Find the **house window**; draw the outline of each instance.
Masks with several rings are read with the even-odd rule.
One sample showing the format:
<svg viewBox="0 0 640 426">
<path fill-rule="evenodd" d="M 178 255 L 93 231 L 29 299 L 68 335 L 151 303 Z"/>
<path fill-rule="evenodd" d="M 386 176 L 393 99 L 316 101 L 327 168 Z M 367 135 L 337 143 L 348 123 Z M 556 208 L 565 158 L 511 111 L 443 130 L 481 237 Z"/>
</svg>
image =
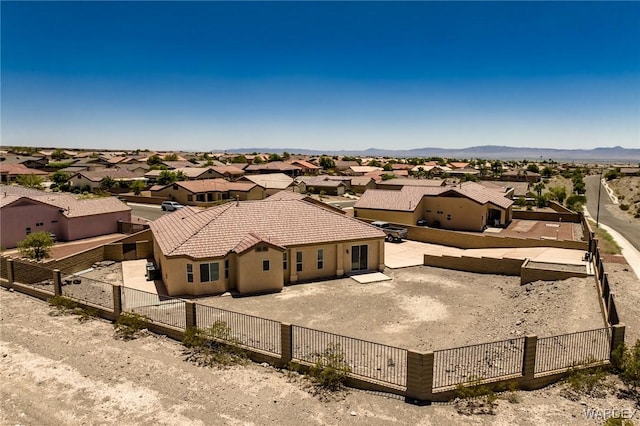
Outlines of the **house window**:
<svg viewBox="0 0 640 426">
<path fill-rule="evenodd" d="M 192 202 L 193 200 L 193 195 L 189 194 L 187 196 L 187 201 Z"/>
<path fill-rule="evenodd" d="M 266 246 L 259 246 L 257 247 L 256 248 L 256 252 L 264 252 L 268 251 L 268 247 Z"/>
<path fill-rule="evenodd" d="M 283 255 L 283 270 L 287 270 L 288 268 L 288 256 L 286 252 L 284 252 Z"/>
<path fill-rule="evenodd" d="M 187 282 L 192 283 L 194 282 L 193 270 L 193 266 L 192 264 L 188 264 L 186 265 L 187 275 Z"/>
<path fill-rule="evenodd" d="M 443 211 L 438 211 L 435 213 L 439 214 L 443 214 Z"/>
<path fill-rule="evenodd" d="M 302 252 L 298 251 L 300 252 L 296 252 L 296 271 L 298 272 L 302 272 L 303 268 L 303 256 Z"/>
<path fill-rule="evenodd" d="M 204 202 L 205 200 L 205 194 L 197 194 L 196 197 L 196 201 L 200 202 Z"/>
<path fill-rule="evenodd" d="M 270 261 L 268 260 L 263 260 L 263 271 L 269 271 L 270 269 Z"/>
<path fill-rule="evenodd" d="M 229 277 L 229 260 L 227 259 L 226 258 L 224 263 L 225 271 L 225 279 L 228 279 Z"/>
<path fill-rule="evenodd" d="M 31 229 L 32 228 L 28 227 L 26 229 L 26 233 L 28 236 L 31 232 Z"/>
<path fill-rule="evenodd" d="M 200 282 L 213 282 L 219 280 L 219 265 L 216 261 L 215 263 L 210 263 L 200 264 Z"/>
<path fill-rule="evenodd" d="M 38 222 L 37 224 L 36 222 L 36 227 L 40 227 L 44 225 L 43 222 Z"/>
<path fill-rule="evenodd" d="M 447 214 L 447 220 L 451 220 L 451 214 Z"/>
<path fill-rule="evenodd" d="M 318 249 L 317 256 L 317 269 L 323 269 L 324 265 L 324 250 L 322 249 Z"/>
<path fill-rule="evenodd" d="M 51 223 L 58 223 L 58 221 L 56 220 L 52 220 Z"/>
</svg>

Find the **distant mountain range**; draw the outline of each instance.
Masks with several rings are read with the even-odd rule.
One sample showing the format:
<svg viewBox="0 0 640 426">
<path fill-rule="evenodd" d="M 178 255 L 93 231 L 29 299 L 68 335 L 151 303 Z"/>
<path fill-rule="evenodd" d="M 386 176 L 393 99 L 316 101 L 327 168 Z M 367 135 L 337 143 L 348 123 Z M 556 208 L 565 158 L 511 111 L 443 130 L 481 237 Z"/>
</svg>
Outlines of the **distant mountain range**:
<svg viewBox="0 0 640 426">
<path fill-rule="evenodd" d="M 460 149 L 432 148 L 427 147 L 408 150 L 391 150 L 372 148 L 365 150 L 313 150 L 293 148 L 254 148 L 228 149 L 226 153 L 249 153 L 253 152 L 268 153 L 277 153 L 288 152 L 292 154 L 315 155 L 342 155 L 372 157 L 439 157 L 463 159 L 481 158 L 486 159 L 515 160 L 547 160 L 551 159 L 555 161 L 600 161 L 629 163 L 640 162 L 640 149 L 630 149 L 617 146 L 609 148 L 602 147 L 588 150 L 582 149 L 558 149 L 502 146 L 485 145 Z"/>
</svg>

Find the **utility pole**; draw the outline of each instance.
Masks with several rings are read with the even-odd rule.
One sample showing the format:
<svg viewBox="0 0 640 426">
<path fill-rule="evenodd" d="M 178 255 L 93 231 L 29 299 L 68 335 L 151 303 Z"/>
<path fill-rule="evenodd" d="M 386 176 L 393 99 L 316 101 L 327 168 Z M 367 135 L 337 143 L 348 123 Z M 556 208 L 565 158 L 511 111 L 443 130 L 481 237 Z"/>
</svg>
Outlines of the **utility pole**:
<svg viewBox="0 0 640 426">
<path fill-rule="evenodd" d="M 599 217 L 600 203 L 600 199 L 602 183 L 602 170 L 601 168 L 598 184 L 598 194 L 597 211 L 596 224 L 596 228 L 599 228 Z"/>
</svg>

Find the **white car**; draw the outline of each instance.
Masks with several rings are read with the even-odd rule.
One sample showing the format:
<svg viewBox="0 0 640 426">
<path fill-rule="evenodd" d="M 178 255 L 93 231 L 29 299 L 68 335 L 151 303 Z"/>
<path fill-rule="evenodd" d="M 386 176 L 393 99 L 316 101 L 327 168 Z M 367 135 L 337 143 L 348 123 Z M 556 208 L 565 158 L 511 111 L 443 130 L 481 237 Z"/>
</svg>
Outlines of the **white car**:
<svg viewBox="0 0 640 426">
<path fill-rule="evenodd" d="M 164 211 L 174 211 L 183 208 L 184 206 L 177 202 L 173 201 L 166 201 L 162 203 L 161 208 Z"/>
</svg>

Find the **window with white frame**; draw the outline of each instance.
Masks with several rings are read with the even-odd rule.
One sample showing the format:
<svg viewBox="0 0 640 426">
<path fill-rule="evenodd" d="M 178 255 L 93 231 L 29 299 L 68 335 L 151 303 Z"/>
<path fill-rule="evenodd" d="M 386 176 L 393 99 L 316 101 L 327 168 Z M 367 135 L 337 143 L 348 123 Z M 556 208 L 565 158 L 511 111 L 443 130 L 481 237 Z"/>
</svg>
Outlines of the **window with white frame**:
<svg viewBox="0 0 640 426">
<path fill-rule="evenodd" d="M 214 282 L 219 280 L 219 262 L 213 263 L 206 263 L 200 264 L 200 282 Z"/>
</svg>

